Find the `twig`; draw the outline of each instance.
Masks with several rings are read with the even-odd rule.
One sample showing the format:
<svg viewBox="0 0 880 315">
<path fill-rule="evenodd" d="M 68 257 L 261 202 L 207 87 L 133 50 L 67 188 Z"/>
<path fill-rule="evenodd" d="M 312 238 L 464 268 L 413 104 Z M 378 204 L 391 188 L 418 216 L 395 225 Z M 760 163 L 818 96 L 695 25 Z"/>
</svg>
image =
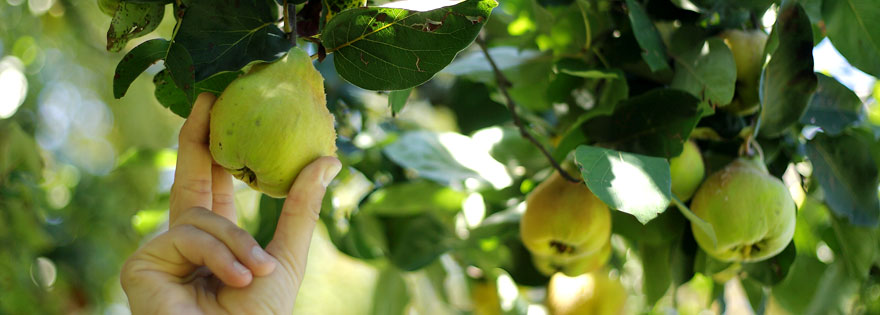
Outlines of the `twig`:
<svg viewBox="0 0 880 315">
<path fill-rule="evenodd" d="M 295 23 L 296 9 L 296 5 L 292 3 L 288 2 L 288 0 L 283 0 L 283 10 L 284 30 L 290 42 L 294 46 L 296 46 L 296 25 L 291 23 L 292 19 Z M 294 16 L 293 20 L 290 16 Z"/>
<path fill-rule="evenodd" d="M 519 116 L 517 112 L 517 106 L 509 94 L 507 88 L 511 86 L 510 82 L 498 67 L 494 60 L 489 53 L 484 40 L 478 36 L 476 41 L 489 62 L 494 72 L 499 89 L 506 99 L 507 107 L 511 114 L 514 123 L 518 128 L 522 136 L 534 144 L 543 154 L 549 161 L 552 166 L 559 172 L 562 177 L 569 181 L 577 183 L 582 181 L 567 173 L 562 167 L 552 156 L 542 144 L 529 133 Z"/>
</svg>

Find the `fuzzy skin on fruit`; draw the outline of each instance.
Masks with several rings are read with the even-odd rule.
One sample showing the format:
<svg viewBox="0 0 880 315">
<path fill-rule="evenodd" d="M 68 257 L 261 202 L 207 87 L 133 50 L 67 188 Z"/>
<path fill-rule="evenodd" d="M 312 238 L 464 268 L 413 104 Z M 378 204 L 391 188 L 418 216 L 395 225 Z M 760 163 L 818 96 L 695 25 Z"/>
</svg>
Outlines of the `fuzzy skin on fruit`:
<svg viewBox="0 0 880 315">
<path fill-rule="evenodd" d="M 740 158 L 713 174 L 703 182 L 692 201 L 691 209 L 696 215 L 709 223 L 714 228 L 717 239 L 717 246 L 713 247 L 711 239 L 696 226 L 692 224 L 693 234 L 700 247 L 711 256 L 724 262 L 754 262 L 764 260 L 781 252 L 792 240 L 795 229 L 796 213 L 795 204 L 786 187 L 779 179 L 770 175 L 762 162 Z"/>
<path fill-rule="evenodd" d="M 334 119 L 327 109 L 322 76 L 314 67 L 308 53 L 298 48 L 293 48 L 286 57 L 270 64 L 254 66 L 250 72 L 232 82 L 218 99 L 211 110 L 210 131 L 210 150 L 216 162 L 237 178 L 267 195 L 278 198 L 286 196 L 299 172 L 309 163 L 321 156 L 336 155 Z"/>
<path fill-rule="evenodd" d="M 555 274 L 551 279 L 547 287 L 547 306 L 550 314 L 557 315 L 612 315 L 623 314 L 625 304 L 627 296 L 625 289 L 618 279 L 612 279 L 605 268 L 575 277 L 569 277 L 559 273 Z"/>
<path fill-rule="evenodd" d="M 554 172 L 551 176 L 535 188 L 526 199 L 526 209 L 520 222 L 520 232 L 523 243 L 533 255 L 557 257 L 559 259 L 569 259 L 593 254 L 599 251 L 609 240 L 611 232 L 611 216 L 608 207 L 588 189 L 584 183 L 572 183 L 561 177 L 558 172 Z"/>
<path fill-rule="evenodd" d="M 684 145 L 683 151 L 680 155 L 669 160 L 671 175 L 671 189 L 673 194 L 680 200 L 684 202 L 691 198 L 701 183 L 705 175 L 705 169 L 703 160 L 698 147 L 693 141 L 687 141 Z"/>
<path fill-rule="evenodd" d="M 554 256 L 532 256 L 533 263 L 538 271 L 547 276 L 551 276 L 556 273 L 560 272 L 570 277 L 574 277 L 586 273 L 594 271 L 604 266 L 608 261 L 611 255 L 612 251 L 611 243 L 609 242 L 604 245 L 601 250 L 591 255 L 586 255 L 581 257 L 569 258 L 562 258 Z"/>
</svg>

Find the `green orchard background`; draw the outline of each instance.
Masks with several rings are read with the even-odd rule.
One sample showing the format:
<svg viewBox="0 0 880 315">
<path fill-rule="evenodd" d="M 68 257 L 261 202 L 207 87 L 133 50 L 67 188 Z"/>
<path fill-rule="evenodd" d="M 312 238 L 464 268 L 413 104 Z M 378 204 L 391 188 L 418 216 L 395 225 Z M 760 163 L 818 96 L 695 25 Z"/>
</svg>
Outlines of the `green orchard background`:
<svg viewBox="0 0 880 315">
<path fill-rule="evenodd" d="M 627 287 L 627 313 L 671 313 L 870 314 L 880 312 L 877 185 L 880 58 L 880 7 L 870 0 L 730 1 L 643 0 L 503 0 L 480 25 L 490 52 L 511 84 L 508 91 L 532 135 L 558 160 L 600 147 L 664 159 L 678 154 L 682 138 L 671 142 L 666 135 L 680 133 L 697 140 L 710 172 L 729 162 L 759 117 L 767 124 L 759 141 L 772 174 L 784 179 L 798 205 L 796 237 L 785 252 L 767 262 L 734 267 L 708 258 L 695 245 L 685 217 L 677 209 L 614 204 L 613 255 L 608 268 Z M 340 157 L 347 167 L 330 188 L 314 239 L 295 314 L 472 314 L 484 300 L 473 300 L 472 294 L 489 283 L 499 302 L 491 307 L 500 314 L 541 314 L 547 277 L 536 272 L 517 232 L 524 196 L 552 171 L 546 156 L 520 135 L 488 62 L 476 43 L 457 41 L 463 51 L 454 58 L 410 54 L 411 46 L 396 52 L 395 63 L 444 60 L 426 75 L 375 86 L 355 78 L 358 71 L 381 73 L 385 68 L 346 67 L 338 56 L 358 56 L 332 42 L 346 37 L 324 33 L 327 58 L 316 65 L 325 77 L 329 108 L 336 117 Z M 165 74 L 163 61 L 121 74 L 133 81 L 120 99 L 117 65 L 126 53 L 149 39 L 176 37 L 173 5 L 161 10 L 154 29 L 108 45 L 110 20 L 92 0 L 0 0 L 0 314 L 128 314 L 118 275 L 123 260 L 141 244 L 166 228 L 168 196 L 176 158 L 176 136 L 195 90 L 216 88 L 213 73 L 198 73 L 191 90 L 177 88 L 180 79 Z M 716 37 L 721 30 L 760 27 L 769 33 L 780 20 L 801 33 L 772 34 L 767 55 L 776 55 L 765 68 L 764 100 L 764 114 L 737 116 L 716 108 L 734 97 L 734 82 L 722 78 L 733 66 Z M 241 225 L 264 242 L 280 203 L 236 183 Z M 618 185 L 607 190 L 635 196 L 661 191 L 633 191 Z M 792 82 L 815 74 L 816 88 Z M 300 40 L 299 45 L 318 53 L 315 43 Z M 231 61 L 222 65 L 234 72 L 242 67 Z M 648 118 L 620 121 L 634 112 Z M 632 138 L 648 129 L 655 135 Z M 406 45 L 415 39 L 389 39 Z"/>
</svg>

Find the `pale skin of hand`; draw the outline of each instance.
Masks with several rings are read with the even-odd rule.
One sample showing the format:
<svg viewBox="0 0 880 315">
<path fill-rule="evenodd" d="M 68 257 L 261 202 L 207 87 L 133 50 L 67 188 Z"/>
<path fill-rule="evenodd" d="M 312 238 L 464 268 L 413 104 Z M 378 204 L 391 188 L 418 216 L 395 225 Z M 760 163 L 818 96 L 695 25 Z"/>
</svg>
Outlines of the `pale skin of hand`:
<svg viewBox="0 0 880 315">
<path fill-rule="evenodd" d="M 224 168 L 214 163 L 208 148 L 209 112 L 216 98 L 211 93 L 202 93 L 198 98 L 189 117 L 181 128 L 177 166 L 170 196 L 169 230 L 152 239 L 129 257 L 122 268 L 121 281 L 133 314 L 291 314 L 304 273 L 311 236 L 318 218 L 326 187 L 342 168 L 339 160 L 334 157 L 321 157 L 310 164 L 299 174 L 285 201 L 273 239 L 264 251 L 250 234 L 236 225 L 236 211 L 234 207 L 232 177 Z"/>
</svg>

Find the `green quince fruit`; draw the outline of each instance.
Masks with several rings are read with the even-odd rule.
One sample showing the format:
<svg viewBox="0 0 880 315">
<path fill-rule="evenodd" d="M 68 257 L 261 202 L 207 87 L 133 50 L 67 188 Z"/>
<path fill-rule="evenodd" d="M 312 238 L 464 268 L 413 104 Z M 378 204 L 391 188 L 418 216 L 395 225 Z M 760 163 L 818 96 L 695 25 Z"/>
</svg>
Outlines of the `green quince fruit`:
<svg viewBox="0 0 880 315">
<path fill-rule="evenodd" d="M 608 207 L 588 189 L 584 183 L 572 183 L 563 178 L 558 172 L 554 172 L 550 177 L 535 188 L 526 199 L 526 209 L 520 221 L 520 232 L 523 243 L 533 255 L 553 257 L 560 259 L 569 259 L 594 254 L 609 242 L 611 231 L 611 216 Z"/>
<path fill-rule="evenodd" d="M 555 274 L 548 283 L 546 304 L 550 314 L 557 315 L 581 315 L 585 314 L 596 315 L 618 315 L 623 313 L 627 296 L 626 291 L 618 278 L 611 278 L 608 271 L 604 268 L 572 278 L 560 273 Z"/>
<path fill-rule="evenodd" d="M 769 174 L 764 164 L 759 160 L 739 158 L 713 174 L 703 182 L 692 200 L 691 209 L 693 213 L 713 226 L 717 239 L 717 246 L 713 246 L 711 239 L 699 228 L 692 224 L 693 235 L 701 248 L 712 257 L 725 262 L 754 262 L 764 260 L 781 252 L 793 238 L 796 218 L 795 204 L 786 186 L 778 179 Z"/>
<path fill-rule="evenodd" d="M 314 67 L 308 53 L 298 48 L 292 48 L 286 57 L 272 63 L 254 66 L 249 72 L 233 81 L 224 91 L 211 109 L 210 132 L 210 150 L 216 162 L 237 178 L 267 195 L 278 198 L 286 196 L 299 172 L 308 164 L 322 156 L 334 155 L 336 150 L 335 141 L 334 119 L 327 109 L 322 76 Z"/>
<path fill-rule="evenodd" d="M 605 265 L 611 256 L 612 250 L 611 243 L 609 242 L 604 245 L 601 250 L 591 255 L 586 255 L 581 257 L 569 258 L 554 256 L 532 256 L 533 262 L 538 271 L 547 276 L 551 276 L 556 273 L 560 272 L 568 276 L 572 277 L 597 270 Z"/>
<path fill-rule="evenodd" d="M 101 12 L 108 16 L 113 17 L 120 6 L 121 0 L 97 0 L 97 3 Z"/>
<path fill-rule="evenodd" d="M 687 141 L 684 145 L 683 151 L 680 155 L 669 160 L 671 175 L 671 189 L 673 194 L 680 200 L 684 202 L 690 199 L 701 183 L 705 175 L 705 169 L 703 160 L 698 147 L 693 141 Z"/>
<path fill-rule="evenodd" d="M 764 51 L 768 36 L 764 31 L 756 29 L 747 31 L 739 30 L 728 30 L 722 33 L 721 36 L 726 45 L 730 48 L 733 55 L 736 66 L 737 74 L 737 80 L 750 83 L 755 82 L 759 79 L 764 62 Z"/>
</svg>

